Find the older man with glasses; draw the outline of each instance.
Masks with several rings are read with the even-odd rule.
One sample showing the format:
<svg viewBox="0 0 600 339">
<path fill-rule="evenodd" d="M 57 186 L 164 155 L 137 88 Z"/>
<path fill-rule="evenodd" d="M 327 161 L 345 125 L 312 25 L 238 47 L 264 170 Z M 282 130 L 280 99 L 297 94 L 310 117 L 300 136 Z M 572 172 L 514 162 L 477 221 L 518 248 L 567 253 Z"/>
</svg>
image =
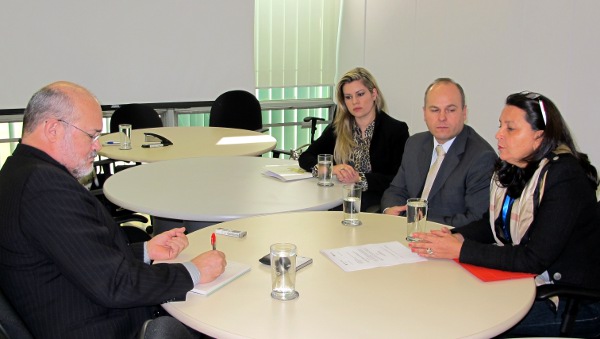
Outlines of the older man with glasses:
<svg viewBox="0 0 600 339">
<path fill-rule="evenodd" d="M 5 163 L 0 173 L 0 288 L 22 318 L 34 337 L 46 338 L 133 338 L 137 335 L 145 321 L 151 318 L 160 303 L 183 299 L 196 283 L 212 281 L 222 273 L 226 264 L 225 255 L 215 250 L 203 253 L 186 263 L 150 265 L 151 260 L 175 258 L 189 244 L 182 228 L 168 231 L 140 244 L 128 244 L 124 235 L 100 202 L 77 181 L 92 171 L 95 154 L 101 147 L 98 140 L 102 127 L 102 112 L 97 100 L 89 91 L 73 83 L 57 82 L 43 88 L 33 95 L 24 113 L 22 141 Z M 184 326 L 172 318 L 163 317 L 149 325 L 171 337 L 184 338 L 191 335 Z"/>
</svg>

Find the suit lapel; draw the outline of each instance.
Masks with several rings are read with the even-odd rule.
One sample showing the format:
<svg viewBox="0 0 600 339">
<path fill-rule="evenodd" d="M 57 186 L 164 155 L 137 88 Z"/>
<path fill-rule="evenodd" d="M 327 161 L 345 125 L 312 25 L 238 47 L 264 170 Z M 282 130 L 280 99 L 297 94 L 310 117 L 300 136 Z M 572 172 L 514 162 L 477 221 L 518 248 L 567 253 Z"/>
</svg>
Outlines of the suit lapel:
<svg viewBox="0 0 600 339">
<path fill-rule="evenodd" d="M 431 163 L 432 156 L 433 152 L 433 136 L 429 135 L 426 142 L 424 142 L 420 151 L 417 157 L 417 177 L 415 178 L 416 182 L 421 182 L 421 187 L 419 193 L 419 197 L 422 193 L 423 189 Z"/>
<path fill-rule="evenodd" d="M 458 165 L 466 147 L 466 143 L 469 127 L 465 125 L 463 129 L 459 134 L 453 143 L 445 157 L 438 172 L 428 197 L 430 199 L 435 196 Z"/>
</svg>

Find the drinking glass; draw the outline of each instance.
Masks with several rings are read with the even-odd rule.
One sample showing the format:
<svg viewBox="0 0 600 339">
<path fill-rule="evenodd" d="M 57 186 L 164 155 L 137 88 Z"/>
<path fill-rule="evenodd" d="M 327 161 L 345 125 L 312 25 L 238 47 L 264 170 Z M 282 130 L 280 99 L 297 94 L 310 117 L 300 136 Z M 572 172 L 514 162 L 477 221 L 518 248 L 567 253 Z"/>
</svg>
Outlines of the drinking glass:
<svg viewBox="0 0 600 339">
<path fill-rule="evenodd" d="M 132 148 L 131 141 L 131 131 L 132 127 L 131 124 L 120 124 L 119 126 L 120 142 L 120 149 L 123 150 L 128 150 Z"/>
<path fill-rule="evenodd" d="M 332 180 L 333 164 L 333 156 L 330 154 L 318 154 L 318 185 L 323 186 L 332 186 L 333 184 Z"/>
<path fill-rule="evenodd" d="M 271 297 L 275 299 L 284 301 L 288 300 L 292 300 L 298 297 L 299 293 L 295 289 L 296 265 L 297 252 L 296 245 L 288 243 L 277 243 L 270 246 L 271 272 L 272 288 Z"/>
<path fill-rule="evenodd" d="M 362 185 L 358 184 L 351 184 L 349 185 L 343 185 L 342 189 L 343 195 L 343 210 L 344 218 L 341 224 L 352 226 L 357 226 L 363 223 L 359 220 L 359 216 L 361 205 Z"/>
<path fill-rule="evenodd" d="M 416 232 L 425 232 L 427 221 L 427 213 L 428 205 L 426 199 L 418 198 L 411 198 L 407 200 L 407 235 L 406 240 L 410 242 L 420 241 L 420 239 L 412 237 L 412 234 Z"/>
</svg>

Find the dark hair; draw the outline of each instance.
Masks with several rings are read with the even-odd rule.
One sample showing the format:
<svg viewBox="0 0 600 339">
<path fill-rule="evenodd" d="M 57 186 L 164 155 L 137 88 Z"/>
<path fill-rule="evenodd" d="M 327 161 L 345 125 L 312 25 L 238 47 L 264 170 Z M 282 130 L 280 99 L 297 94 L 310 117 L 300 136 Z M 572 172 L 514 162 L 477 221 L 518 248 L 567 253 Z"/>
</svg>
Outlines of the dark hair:
<svg viewBox="0 0 600 339">
<path fill-rule="evenodd" d="M 535 172 L 540 161 L 546 157 L 550 157 L 560 144 L 568 147 L 586 173 L 594 189 L 598 188 L 598 178 L 596 168 L 591 164 L 587 155 L 578 151 L 567 125 L 555 104 L 548 98 L 540 94 L 532 92 L 521 92 L 507 96 L 506 105 L 514 106 L 525 111 L 525 119 L 534 131 L 543 130 L 542 140 L 539 146 L 534 152 L 524 159 L 529 164 L 524 168 L 520 168 L 499 159 L 496 161 L 495 170 L 497 174 L 497 180 L 501 186 L 506 187 L 509 195 L 514 198 L 519 197 L 524 187 Z"/>
</svg>

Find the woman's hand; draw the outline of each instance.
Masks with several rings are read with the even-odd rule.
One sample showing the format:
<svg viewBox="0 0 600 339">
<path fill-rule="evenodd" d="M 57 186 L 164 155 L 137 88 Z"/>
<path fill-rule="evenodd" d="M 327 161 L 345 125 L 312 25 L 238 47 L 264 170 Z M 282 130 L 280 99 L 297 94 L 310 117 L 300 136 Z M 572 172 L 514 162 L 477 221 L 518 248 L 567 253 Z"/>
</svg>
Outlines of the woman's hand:
<svg viewBox="0 0 600 339">
<path fill-rule="evenodd" d="M 408 243 L 412 252 L 419 254 L 421 256 L 431 258 L 437 258 L 454 259 L 459 257 L 464 239 L 460 234 L 453 235 L 448 228 L 444 227 L 440 230 L 433 230 L 429 233 L 414 233 L 413 237 L 421 239 L 421 241 Z"/>
<path fill-rule="evenodd" d="M 360 181 L 360 176 L 358 172 L 351 166 L 346 164 L 341 164 L 333 166 L 333 173 L 341 183 L 355 183 Z"/>
</svg>

